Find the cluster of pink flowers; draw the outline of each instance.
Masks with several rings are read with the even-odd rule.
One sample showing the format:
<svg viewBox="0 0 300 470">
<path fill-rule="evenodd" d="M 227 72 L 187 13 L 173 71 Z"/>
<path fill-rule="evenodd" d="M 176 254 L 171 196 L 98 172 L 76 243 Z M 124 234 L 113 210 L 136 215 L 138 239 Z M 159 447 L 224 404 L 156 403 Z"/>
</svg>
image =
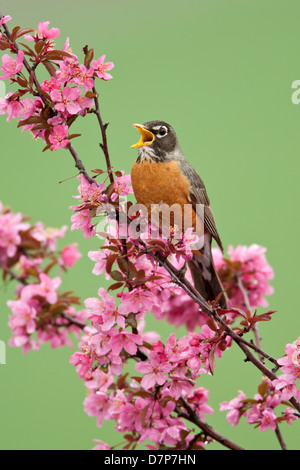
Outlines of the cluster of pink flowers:
<svg viewBox="0 0 300 470">
<path fill-rule="evenodd" d="M 201 387 L 195 389 L 195 381 L 200 374 L 207 372 L 209 351 L 213 346 L 206 341 L 212 335 L 208 333 L 191 334 L 177 340 L 175 334 L 171 335 L 164 346 L 161 341 L 153 342 L 156 338 L 156 334 L 144 334 L 139 327 L 136 334 L 125 330 L 125 323 L 132 323 L 132 317 L 120 315 L 116 308 L 114 299 L 102 289 L 99 293 L 103 299 L 88 299 L 85 305 L 91 308 L 90 312 L 93 328 L 87 328 L 81 342 L 81 352 L 74 353 L 70 362 L 75 365 L 79 376 L 84 379 L 88 392 L 84 407 L 87 414 L 97 418 L 97 424 L 100 428 L 105 420 L 115 420 L 118 431 L 122 433 L 131 433 L 130 442 L 138 444 L 148 439 L 158 448 L 162 443 L 179 448 L 184 448 L 195 437 L 178 416 L 180 405 L 176 403 L 182 396 L 204 422 L 205 415 L 214 412 L 208 404 L 208 391 Z M 133 378 L 129 384 L 126 380 L 127 375 L 124 367 L 130 358 L 138 361 L 135 369 L 144 376 Z M 183 440 L 182 430 L 185 436 Z"/>
<path fill-rule="evenodd" d="M 266 378 L 265 378 L 258 388 L 258 394 L 255 395 L 253 399 L 248 399 L 244 393 L 245 392 L 240 391 L 238 396 L 230 401 L 221 403 L 220 407 L 220 411 L 228 411 L 227 416 L 227 420 L 233 427 L 238 424 L 242 416 L 247 418 L 247 423 L 255 425 L 262 432 L 266 431 L 270 428 L 273 432 L 276 429 L 279 423 L 285 421 L 291 425 L 293 421 L 297 419 L 296 410 L 292 407 L 287 407 L 286 396 L 277 390 L 273 382 Z M 286 406 L 281 412 L 276 414 L 276 410 L 280 405 Z"/>
<path fill-rule="evenodd" d="M 225 258 L 219 249 L 213 249 L 214 261 L 222 282 L 231 302 L 231 306 L 236 307 L 241 307 L 245 306 L 245 298 L 237 280 L 238 279 L 247 293 L 248 300 L 251 308 L 255 308 L 259 306 L 265 307 L 269 305 L 264 297 L 271 295 L 274 291 L 273 287 L 269 284 L 269 280 L 272 280 L 274 276 L 273 270 L 267 261 L 265 254 L 267 248 L 254 244 L 248 247 L 240 245 L 237 247 L 229 246 L 228 251 L 229 259 Z"/>
<path fill-rule="evenodd" d="M 81 328 L 77 325 L 84 321 L 86 314 L 85 310 L 77 312 L 74 306 L 80 304 L 79 299 L 70 293 L 61 294 L 58 290 L 62 282 L 60 274 L 73 266 L 81 256 L 75 243 L 64 247 L 62 251 L 57 251 L 57 241 L 65 236 L 67 226 L 60 229 L 47 228 L 40 222 L 32 225 L 19 213 L 14 213 L 0 202 L 0 268 L 3 272 L 4 278 L 14 278 L 21 283 L 16 290 L 16 300 L 12 300 L 7 303 L 12 312 L 9 322 L 13 335 L 10 341 L 10 345 L 16 347 L 22 347 L 25 353 L 32 348 L 36 350 L 40 344 L 49 341 L 52 347 L 58 347 L 67 344 L 71 345 L 68 334 L 74 331 L 79 338 Z M 58 268 L 58 276 L 50 277 L 50 269 Z M 35 332 L 38 339 L 33 338 Z"/>
<path fill-rule="evenodd" d="M 41 83 L 41 87 L 38 91 L 39 96 L 32 99 L 23 95 L 28 94 L 36 94 L 33 84 L 25 78 L 22 72 L 24 65 L 24 50 L 15 51 L 12 39 L 5 37 L 6 41 L 2 45 L 2 49 L 9 48 L 16 54 L 16 59 L 5 53 L 2 58 L 2 75 L 0 79 L 11 79 L 11 83 L 17 83 L 19 87 L 17 92 L 9 92 L 5 98 L 0 98 L 0 114 L 8 114 L 8 122 L 13 118 L 21 118 L 19 125 L 23 127 L 23 131 L 28 129 L 36 138 L 40 138 L 47 144 L 45 149 L 57 150 L 68 147 L 71 139 L 78 136 L 78 134 L 70 134 L 69 129 L 77 117 L 86 115 L 93 107 L 95 94 L 94 88 L 96 77 L 106 81 L 113 77 L 108 73 L 115 65 L 111 62 L 105 62 L 105 55 L 101 56 L 98 60 L 92 60 L 93 54 L 89 60 L 85 61 L 85 65 L 79 63 L 78 58 L 70 51 L 68 39 L 62 51 L 54 49 L 54 39 L 58 37 L 60 33 L 58 28 L 49 29 L 49 21 L 39 23 L 38 28 L 34 35 L 24 33 L 25 29 L 16 33 L 16 39 L 23 35 L 27 41 L 35 43 L 34 50 L 27 46 L 26 51 L 36 66 L 42 62 L 51 75 L 50 80 L 45 80 Z M 7 18 L 1 20 L 1 26 L 9 20 Z"/>
<path fill-rule="evenodd" d="M 22 232 L 26 232 L 30 226 L 24 219 L 21 213 L 13 213 L 8 209 L 4 209 L 2 202 L 0 202 L 0 261 L 1 265 L 9 265 L 11 260 L 15 257 L 17 253 L 18 247 L 21 243 L 21 236 Z"/>
<path fill-rule="evenodd" d="M 277 361 L 281 368 L 282 375 L 280 375 L 278 379 L 273 381 L 274 386 L 275 385 L 276 389 L 281 391 L 281 395 L 287 400 L 294 396 L 298 401 L 300 398 L 300 393 L 298 388 L 296 384 L 300 382 L 300 336 L 294 343 L 286 345 L 286 355 Z"/>
<path fill-rule="evenodd" d="M 85 238 L 89 238 L 95 235 L 95 225 L 92 220 L 95 216 L 102 216 L 108 212 L 113 211 L 115 216 L 115 211 L 112 205 L 114 203 L 122 196 L 126 196 L 132 193 L 131 180 L 130 175 L 124 175 L 124 172 L 119 172 L 122 176 L 116 176 L 113 184 L 106 188 L 105 183 L 96 183 L 90 184 L 83 175 L 79 175 L 80 183 L 78 189 L 79 195 L 73 197 L 80 200 L 80 205 L 69 207 L 75 212 L 71 219 L 72 225 L 71 230 L 80 229 L 83 233 Z"/>
<path fill-rule="evenodd" d="M 171 276 L 150 254 L 159 254 L 170 260 L 176 269 L 182 269 L 192 259 L 199 240 L 191 228 L 181 234 L 175 225 L 168 237 L 150 224 L 142 209 L 129 215 L 130 204 L 125 198 L 133 192 L 130 176 L 110 168 L 106 171 L 93 169 L 94 179 L 79 174 L 78 205 L 72 206 L 71 230 L 80 229 L 86 239 L 97 235 L 104 238 L 102 249 L 88 253 L 94 263 L 93 274 L 104 275 L 109 283 L 108 289 L 100 288 L 97 296 L 86 299 L 84 309 L 77 311 L 80 301 L 73 293 L 60 291 L 62 273 L 73 267 L 81 256 L 76 243 L 57 250 L 58 240 L 64 238 L 67 227 L 49 229 L 41 223 L 32 224 L 19 213 L 15 214 L 0 203 L 0 266 L 4 280 L 13 279 L 19 282 L 15 299 L 7 302 L 12 314 L 8 322 L 12 330 L 11 346 L 23 348 L 24 353 L 38 349 L 42 343 L 49 342 L 53 348 L 71 344 L 69 334 L 73 332 L 80 341 L 80 350 L 73 354 L 70 361 L 85 384 L 88 393 L 83 405 L 87 414 L 96 418 L 100 428 L 105 420 L 113 420 L 125 439 L 124 449 L 132 449 L 148 440 L 150 449 L 202 449 L 211 438 L 189 428 L 184 418 L 192 422 L 195 415 L 203 422 L 214 411 L 208 404 L 208 391 L 197 383 L 202 374 L 213 374 L 218 360 L 231 345 L 231 336 L 224 330 L 230 324 L 236 335 L 249 333 L 256 321 L 269 321 L 273 312 L 257 315 L 252 309 L 268 306 L 266 297 L 274 292 L 269 282 L 275 275 L 265 256 L 266 249 L 258 245 L 229 247 L 227 258 L 217 249 L 213 249 L 213 257 L 220 278 L 229 298 L 228 309 L 218 311 L 224 322 L 213 320 L 180 288 L 173 281 Z M 54 40 L 60 36 L 59 28 L 50 28 L 48 21 L 40 22 L 37 31 L 16 27 L 10 34 L 5 26 L 11 17 L 0 18 L 0 49 L 11 52 L 2 56 L 2 77 L 18 88 L 0 100 L 0 114 L 7 115 L 7 121 L 16 118 L 20 120 L 18 126 L 44 141 L 47 149 L 71 148 L 71 140 L 80 134 L 70 134 L 70 128 L 78 117 L 94 112 L 99 116 L 95 79 L 110 80 L 113 62 L 105 62 L 104 55 L 94 61 L 94 50 L 84 47 L 84 64 L 80 63 L 77 56 L 72 53 L 67 40 L 62 50 L 56 50 Z M 300 337 L 295 343 L 286 345 L 286 356 L 278 360 L 282 374 L 275 380 L 264 379 L 253 399 L 249 399 L 242 391 L 231 401 L 221 403 L 220 411 L 228 411 L 227 421 L 235 427 L 243 416 L 262 431 L 275 430 L 282 420 L 290 424 L 296 419 L 295 409 L 286 401 L 294 397 L 299 401 L 300 393 L 296 384 L 300 377 Z M 188 333 L 179 339 L 173 332 L 164 343 L 156 332 L 143 331 L 149 314 L 179 326 L 185 325 Z M 39 85 L 35 71 L 41 63 L 51 75 Z M 96 441 L 98 450 L 111 449 L 104 441 Z M 28 44 L 15 45 L 23 35 Z M 30 63 L 30 77 L 24 77 Z M 278 406 L 285 406 L 284 410 L 278 415 Z M 238 326 L 234 323 L 238 317 L 243 319 Z M 192 282 L 188 268 L 185 276 Z M 101 175 L 106 178 L 99 183 Z"/>
</svg>

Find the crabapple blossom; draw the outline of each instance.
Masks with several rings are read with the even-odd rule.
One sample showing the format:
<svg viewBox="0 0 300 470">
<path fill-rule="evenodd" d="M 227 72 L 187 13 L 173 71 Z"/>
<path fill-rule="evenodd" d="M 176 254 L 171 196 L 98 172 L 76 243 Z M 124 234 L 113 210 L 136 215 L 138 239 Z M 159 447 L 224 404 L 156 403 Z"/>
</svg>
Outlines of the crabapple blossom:
<svg viewBox="0 0 300 470">
<path fill-rule="evenodd" d="M 78 244 L 74 243 L 63 248 L 61 255 L 61 261 L 62 265 L 64 265 L 70 268 L 72 268 L 74 265 L 81 257 L 82 256 L 78 249 Z"/>
<path fill-rule="evenodd" d="M 99 60 L 94 60 L 92 63 L 92 67 L 99 79 L 108 80 L 112 78 L 112 76 L 106 72 L 110 70 L 115 66 L 112 62 L 104 62 L 105 58 L 105 54 L 98 59 Z"/>
<path fill-rule="evenodd" d="M 19 49 L 16 59 L 13 59 L 10 55 L 6 54 L 5 53 L 2 57 L 2 64 L 3 64 L 1 68 L 2 70 L 3 76 L 0 77 L 0 79 L 7 79 L 12 77 L 22 71 L 23 66 L 24 54 L 24 52 L 20 50 Z"/>
<path fill-rule="evenodd" d="M 66 138 L 69 130 L 67 125 L 60 125 L 53 127 L 53 128 L 49 137 L 49 140 L 52 144 L 50 148 L 52 150 L 57 150 L 62 147 L 66 147 L 69 143 L 69 140 Z"/>
<path fill-rule="evenodd" d="M 8 22 L 12 20 L 12 17 L 8 15 L 7 15 L 1 19 L 0 20 L 0 27 L 7 23 Z"/>
<path fill-rule="evenodd" d="M 64 115 L 67 111 L 71 116 L 77 114 L 80 110 L 80 106 L 76 101 L 79 97 L 81 93 L 81 89 L 77 87 L 78 88 L 73 88 L 67 85 L 61 92 L 56 89 L 50 92 L 50 96 L 52 100 L 56 103 L 55 105 L 55 109 L 60 112 Z"/>
</svg>

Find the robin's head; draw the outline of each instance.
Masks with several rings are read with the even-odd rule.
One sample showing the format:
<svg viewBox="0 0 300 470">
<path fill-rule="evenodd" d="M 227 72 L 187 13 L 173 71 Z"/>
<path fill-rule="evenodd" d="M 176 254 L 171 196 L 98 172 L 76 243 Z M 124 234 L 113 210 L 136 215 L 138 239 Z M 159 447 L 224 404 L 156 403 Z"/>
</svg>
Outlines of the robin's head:
<svg viewBox="0 0 300 470">
<path fill-rule="evenodd" d="M 139 148 L 139 156 L 159 161 L 163 161 L 174 158 L 174 154 L 179 147 L 177 137 L 175 132 L 171 125 L 163 121 L 149 121 L 142 125 L 138 124 L 132 125 L 137 129 L 138 129 L 141 135 L 140 141 L 132 146 L 131 148 Z"/>
</svg>

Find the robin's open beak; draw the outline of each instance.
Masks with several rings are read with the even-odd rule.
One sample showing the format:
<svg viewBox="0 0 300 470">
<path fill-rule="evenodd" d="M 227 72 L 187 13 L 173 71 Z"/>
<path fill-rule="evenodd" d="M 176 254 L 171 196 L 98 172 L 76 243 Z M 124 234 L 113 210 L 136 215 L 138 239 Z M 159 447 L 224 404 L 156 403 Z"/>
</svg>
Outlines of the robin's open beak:
<svg viewBox="0 0 300 470">
<path fill-rule="evenodd" d="M 155 137 L 153 133 L 146 129 L 145 126 L 138 124 L 133 124 L 133 128 L 134 127 L 141 133 L 141 137 L 139 142 L 131 146 L 131 148 L 135 148 L 145 146 L 151 145 L 151 144 L 154 140 Z"/>
</svg>

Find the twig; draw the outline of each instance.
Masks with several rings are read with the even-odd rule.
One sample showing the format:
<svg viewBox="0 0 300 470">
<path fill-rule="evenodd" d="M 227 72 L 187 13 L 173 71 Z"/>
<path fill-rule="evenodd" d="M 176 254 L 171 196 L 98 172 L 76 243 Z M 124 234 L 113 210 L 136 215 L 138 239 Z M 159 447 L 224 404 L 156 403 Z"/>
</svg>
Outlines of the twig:
<svg viewBox="0 0 300 470">
<path fill-rule="evenodd" d="M 210 437 L 224 446 L 231 450 L 245 450 L 245 449 L 225 437 L 216 431 L 209 425 L 201 420 L 198 415 L 182 396 L 179 400 L 182 405 L 185 409 L 187 413 L 184 413 L 178 410 L 178 416 L 186 419 L 199 427 L 204 433 L 206 435 Z"/>
<path fill-rule="evenodd" d="M 69 150 L 75 162 L 75 166 L 79 171 L 80 173 L 84 175 L 84 176 L 90 184 L 96 184 L 98 187 L 98 184 L 96 180 L 91 177 L 85 168 L 75 149 L 71 144 L 68 150 Z"/>
<path fill-rule="evenodd" d="M 237 279 L 237 284 L 243 296 L 246 309 L 250 312 L 252 311 L 250 304 L 248 295 L 244 287 L 241 277 L 238 274 Z M 261 351 L 261 341 L 258 329 L 258 327 L 257 323 L 252 326 L 252 330 L 255 338 L 256 344 Z M 261 355 L 260 359 L 263 360 L 263 358 Z"/>
<path fill-rule="evenodd" d="M 288 450 L 279 428 L 277 424 L 276 426 L 275 433 L 276 435 L 282 450 Z"/>
<path fill-rule="evenodd" d="M 95 87 L 94 86 L 93 90 L 95 106 L 95 112 L 101 130 L 102 138 L 102 143 L 100 143 L 100 147 L 102 148 L 105 158 L 109 177 L 111 183 L 114 183 L 114 178 L 112 170 L 108 148 L 107 139 L 106 128 L 107 130 L 108 123 L 104 124 L 101 116 L 98 96 L 99 96 L 97 92 Z"/>
<path fill-rule="evenodd" d="M 0 266 L 4 271 L 6 273 L 13 279 L 17 281 L 21 284 L 25 286 L 28 285 L 28 284 L 26 280 L 20 276 L 19 276 L 12 271 L 8 268 L 5 266 L 1 264 Z"/>
</svg>

